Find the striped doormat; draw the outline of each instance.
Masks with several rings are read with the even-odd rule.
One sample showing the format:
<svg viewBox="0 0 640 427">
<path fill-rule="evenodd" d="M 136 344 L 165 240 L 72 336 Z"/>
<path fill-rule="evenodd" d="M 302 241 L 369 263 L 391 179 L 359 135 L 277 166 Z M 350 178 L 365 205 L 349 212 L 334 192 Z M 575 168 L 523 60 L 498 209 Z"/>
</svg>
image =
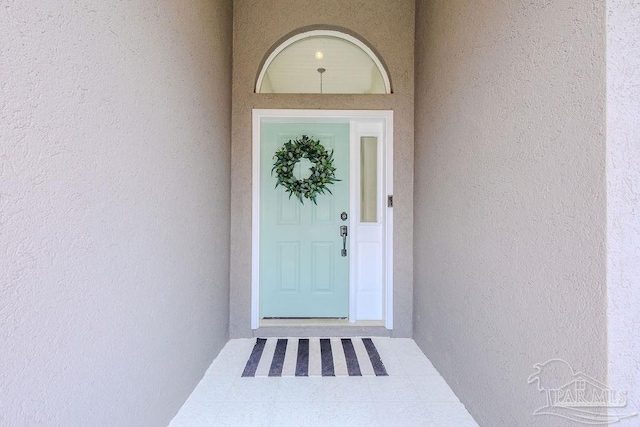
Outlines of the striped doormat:
<svg viewBox="0 0 640 427">
<path fill-rule="evenodd" d="M 352 338 L 268 339 L 258 338 L 241 377 L 322 376 L 384 376 L 388 375 L 375 346 L 371 338 Z"/>
</svg>

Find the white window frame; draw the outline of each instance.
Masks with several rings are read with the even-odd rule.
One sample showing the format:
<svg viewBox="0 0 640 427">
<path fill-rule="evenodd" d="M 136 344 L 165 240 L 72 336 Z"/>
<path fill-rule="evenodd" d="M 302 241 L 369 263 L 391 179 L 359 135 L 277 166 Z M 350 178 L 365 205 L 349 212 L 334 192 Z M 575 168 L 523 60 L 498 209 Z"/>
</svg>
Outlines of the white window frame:
<svg viewBox="0 0 640 427">
<path fill-rule="evenodd" d="M 255 93 L 261 93 L 261 88 L 263 80 L 269 67 L 275 58 L 284 50 L 292 44 L 305 38 L 321 36 L 327 36 L 339 38 L 352 43 L 358 47 L 368 55 L 375 64 L 382 76 L 385 89 L 385 94 L 391 94 L 391 86 L 389 77 L 382 63 L 378 57 L 365 43 L 353 36 L 339 31 L 331 30 L 310 30 L 312 31 L 303 32 L 295 35 L 285 41 L 273 50 L 264 63 L 256 82 Z"/>
</svg>

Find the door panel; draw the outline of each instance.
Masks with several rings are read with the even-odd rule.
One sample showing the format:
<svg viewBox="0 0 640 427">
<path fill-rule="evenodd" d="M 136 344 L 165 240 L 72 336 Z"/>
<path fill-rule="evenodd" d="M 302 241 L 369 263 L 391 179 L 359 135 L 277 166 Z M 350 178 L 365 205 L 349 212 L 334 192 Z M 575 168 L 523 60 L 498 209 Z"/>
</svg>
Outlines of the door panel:
<svg viewBox="0 0 640 427">
<path fill-rule="evenodd" d="M 324 123 L 306 124 L 262 123 L 261 128 L 261 156 L 260 269 L 261 317 L 347 317 L 349 308 L 349 258 L 340 256 L 343 242 L 339 232 L 339 226 L 349 224 L 340 220 L 340 213 L 349 211 L 349 124 L 332 124 Z M 334 149 L 334 164 L 337 178 L 341 180 L 328 187 L 333 192 L 317 196 L 317 205 L 305 198 L 303 204 L 294 196 L 290 198 L 282 186 L 275 187 L 276 179 L 271 173 L 276 150 L 290 140 L 299 139 L 303 134 L 318 140 L 328 149 Z M 296 176 L 303 176 L 309 164 L 301 161 L 296 168 Z"/>
</svg>

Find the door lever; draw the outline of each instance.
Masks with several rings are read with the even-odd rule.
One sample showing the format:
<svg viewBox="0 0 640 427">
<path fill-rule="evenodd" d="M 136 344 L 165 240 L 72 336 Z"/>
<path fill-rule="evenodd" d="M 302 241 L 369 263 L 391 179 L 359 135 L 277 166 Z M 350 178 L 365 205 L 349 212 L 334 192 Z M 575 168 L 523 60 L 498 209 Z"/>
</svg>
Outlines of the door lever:
<svg viewBox="0 0 640 427">
<path fill-rule="evenodd" d="M 348 234 L 348 229 L 346 225 L 342 225 L 344 226 L 340 226 L 340 235 L 343 239 L 343 247 L 341 251 L 342 258 L 347 256 L 346 242 L 346 238 Z"/>
</svg>

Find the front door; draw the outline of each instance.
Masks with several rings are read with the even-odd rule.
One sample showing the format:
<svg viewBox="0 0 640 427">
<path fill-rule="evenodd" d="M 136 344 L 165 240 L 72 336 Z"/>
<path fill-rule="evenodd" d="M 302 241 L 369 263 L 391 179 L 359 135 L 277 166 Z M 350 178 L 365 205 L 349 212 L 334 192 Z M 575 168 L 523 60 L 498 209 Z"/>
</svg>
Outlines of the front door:
<svg viewBox="0 0 640 427">
<path fill-rule="evenodd" d="M 349 157 L 350 131 L 348 123 L 264 123 L 261 127 L 260 168 L 261 172 L 260 195 L 260 257 L 261 317 L 268 318 L 344 318 L 349 316 L 349 253 L 342 248 L 348 248 L 348 238 L 341 237 L 341 226 L 348 226 L 349 204 Z M 331 193 L 317 195 L 316 203 L 306 198 L 290 197 L 283 186 L 276 186 L 277 179 L 273 171 L 275 152 L 288 141 L 299 139 L 304 135 L 319 141 L 329 151 L 333 150 L 333 165 L 336 169 L 335 177 L 340 180 L 328 186 Z M 307 179 L 312 164 L 304 157 L 296 165 L 294 176 L 298 179 Z"/>
</svg>

